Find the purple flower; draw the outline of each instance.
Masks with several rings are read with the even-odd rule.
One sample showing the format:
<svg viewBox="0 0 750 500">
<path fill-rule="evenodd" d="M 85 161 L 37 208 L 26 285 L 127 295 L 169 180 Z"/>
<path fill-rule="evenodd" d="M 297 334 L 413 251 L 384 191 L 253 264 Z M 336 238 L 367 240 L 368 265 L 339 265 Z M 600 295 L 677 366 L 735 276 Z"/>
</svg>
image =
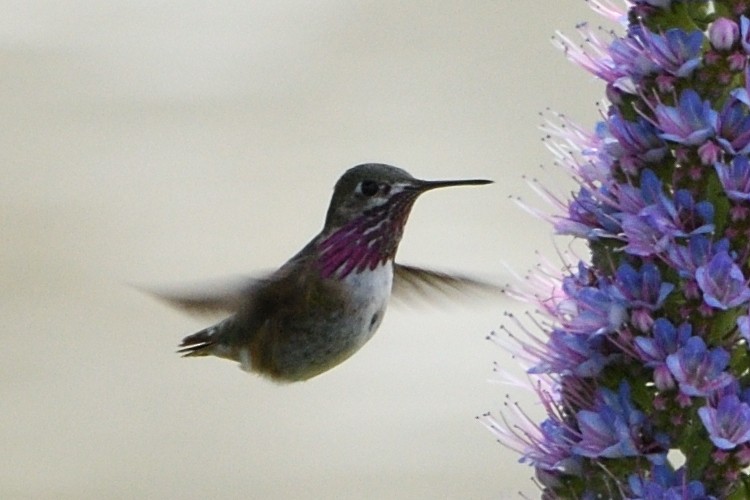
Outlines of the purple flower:
<svg viewBox="0 0 750 500">
<path fill-rule="evenodd" d="M 638 456 L 642 453 L 638 448 L 638 444 L 645 422 L 645 418 L 642 412 L 635 410 L 630 399 L 630 391 L 628 385 L 623 382 L 618 393 L 602 388 L 597 392 L 597 401 L 594 410 L 581 410 L 576 415 L 581 438 L 572 448 L 574 452 L 585 457 L 598 458 L 596 457 L 609 458 Z"/>
<path fill-rule="evenodd" d="M 615 281 L 610 293 L 618 302 L 626 303 L 631 312 L 631 322 L 641 331 L 649 330 L 653 324 L 652 313 L 661 308 L 666 298 L 674 288 L 673 284 L 662 282 L 658 267 L 650 263 L 645 263 L 639 273 L 630 264 L 622 264 L 616 272 Z"/>
<path fill-rule="evenodd" d="M 659 318 L 653 323 L 652 332 L 653 337 L 636 337 L 635 343 L 646 365 L 652 367 L 664 363 L 668 355 L 673 354 L 680 348 L 685 345 L 688 339 L 691 338 L 692 328 L 689 323 L 683 323 L 676 329 L 669 320 L 663 318 Z"/>
<path fill-rule="evenodd" d="M 673 268 L 675 268 L 681 277 L 693 279 L 698 268 L 704 265 L 710 260 L 714 253 L 725 252 L 729 250 L 729 243 L 727 239 L 722 239 L 716 242 L 711 242 L 710 236 L 703 234 L 699 234 L 688 239 L 687 245 L 670 245 L 667 255 L 667 260 Z"/>
<path fill-rule="evenodd" d="M 729 153 L 735 155 L 739 154 L 743 155 L 750 152 L 750 116 L 747 105 L 739 100 L 732 98 L 727 103 L 718 115 L 717 124 L 717 142 Z"/>
<path fill-rule="evenodd" d="M 668 237 L 653 224 L 653 218 L 644 213 L 647 207 L 660 203 L 662 199 L 662 186 L 661 182 L 651 169 L 645 169 L 641 174 L 641 182 L 639 191 L 623 185 L 618 186 L 617 191 L 623 212 L 622 219 L 622 228 L 627 244 L 624 251 L 634 255 L 647 256 L 660 253 L 668 246 Z"/>
<path fill-rule="evenodd" d="M 568 443 L 574 438 L 572 429 L 560 421 L 555 419 L 546 419 L 540 426 L 541 438 L 540 443 L 545 443 L 546 450 L 556 450 L 556 453 L 551 455 L 548 452 L 544 454 L 544 461 L 541 460 L 543 454 L 527 454 L 525 459 L 533 462 L 536 466 L 540 466 L 550 470 L 564 468 L 570 471 L 575 467 L 575 459 L 569 455 L 570 449 Z"/>
<path fill-rule="evenodd" d="M 668 149 L 664 141 L 658 134 L 658 130 L 650 123 L 641 117 L 635 122 L 628 121 L 618 114 L 614 114 L 606 121 L 607 129 L 613 140 L 606 142 L 605 147 L 607 153 L 625 164 L 626 171 L 633 171 L 641 167 L 645 164 L 659 162 L 666 156 Z"/>
<path fill-rule="evenodd" d="M 616 298 L 626 302 L 631 307 L 642 307 L 652 310 L 659 309 L 670 292 L 674 289 L 674 285 L 670 283 L 662 283 L 659 268 L 651 263 L 645 263 L 639 272 L 628 264 L 623 264 L 618 268 L 612 295 Z"/>
<path fill-rule="evenodd" d="M 746 315 L 741 315 L 743 316 L 738 317 L 736 323 L 740 336 L 744 339 L 750 344 L 750 316 Z"/>
<path fill-rule="evenodd" d="M 584 43 L 573 43 L 562 35 L 557 41 L 569 58 L 605 81 L 607 102 L 593 133 L 560 116 L 545 141 L 557 164 L 571 174 L 578 187 L 567 201 L 545 188 L 537 190 L 561 212 L 548 216 L 558 232 L 585 239 L 591 263 L 565 264 L 562 274 L 544 265 L 528 281 L 546 288 L 525 294 L 546 318 L 529 317 L 544 338 L 531 334 L 532 341 L 514 343 L 546 411 L 545 430 L 531 426 L 525 414 L 517 427 L 507 423 L 508 433 L 526 444 L 515 446 L 534 467 L 543 498 L 629 498 L 683 500 L 744 497 L 750 476 L 750 298 L 750 21 L 746 16 L 750 0 L 627 0 L 589 0 L 596 11 L 622 24 L 622 30 L 596 31 L 583 24 L 578 29 Z M 667 450 L 682 450 L 686 464 L 674 471 Z"/>
<path fill-rule="evenodd" d="M 714 214 L 713 204 L 706 201 L 695 203 L 690 192 L 686 190 L 678 190 L 672 200 L 662 192 L 662 184 L 651 170 L 647 169 L 641 173 L 641 198 L 647 204 L 635 214 L 627 213 L 623 215 L 622 230 L 627 242 L 625 251 L 633 255 L 646 256 L 660 254 L 669 249 L 674 239 L 712 232 L 714 228 L 713 222 Z"/>
<path fill-rule="evenodd" d="M 681 393 L 687 396 L 700 396 L 705 397 L 733 382 L 733 376 L 723 371 L 728 367 L 730 357 L 728 352 L 721 348 L 708 349 L 702 337 L 695 336 L 690 338 L 682 348 L 667 357 L 666 363 L 674 379 L 678 382 Z"/>
<path fill-rule="evenodd" d="M 703 294 L 704 302 L 711 307 L 724 310 L 738 306 L 750 300 L 750 290 L 740 268 L 734 262 L 726 251 L 722 251 L 715 254 L 710 261 L 697 269 L 695 275 L 696 280 Z"/>
<path fill-rule="evenodd" d="M 535 374 L 542 373 L 564 373 L 569 372 L 581 377 L 593 377 L 599 374 L 616 354 L 605 355 L 604 343 L 605 339 L 601 336 L 590 337 L 569 332 L 564 330 L 556 329 L 550 335 L 550 339 L 544 350 L 536 353 L 540 362 L 530 369 L 529 373 Z"/>
<path fill-rule="evenodd" d="M 701 64 L 701 47 L 703 40 L 703 33 L 698 30 L 687 33 L 679 29 L 669 29 L 662 35 L 644 31 L 644 37 L 651 59 L 663 70 L 677 77 L 684 78 L 688 76 Z"/>
<path fill-rule="evenodd" d="M 750 53 L 750 19 L 749 19 L 743 15 L 740 19 L 741 43 L 743 49 L 746 53 Z"/>
<path fill-rule="evenodd" d="M 656 175 L 651 169 L 645 169 L 641 175 L 640 193 L 645 204 L 646 205 L 650 205 L 658 202 L 663 197 L 663 192 L 662 183 Z"/>
<path fill-rule="evenodd" d="M 636 215 L 651 202 L 649 198 L 649 187 L 642 181 L 640 187 L 636 187 L 629 184 L 616 184 L 612 186 L 612 196 L 616 202 L 615 204 L 619 213 L 620 218 L 630 214 Z M 660 189 L 660 183 L 654 175 L 653 179 L 656 184 L 656 190 Z M 653 174 L 651 170 L 645 169 L 641 175 Z"/>
<path fill-rule="evenodd" d="M 614 210 L 601 204 L 593 193 L 588 188 L 582 187 L 577 196 L 568 206 L 568 217 L 558 219 L 555 224 L 555 229 L 558 234 L 572 235 L 592 239 L 597 239 L 601 237 L 612 237 L 619 232 L 619 226 L 613 214 Z"/>
<path fill-rule="evenodd" d="M 743 103 L 747 106 L 750 106 L 750 66 L 745 66 L 744 77 L 745 86 L 733 89 L 730 93 L 731 97 Z M 743 65 L 746 59 L 743 56 Z"/>
<path fill-rule="evenodd" d="M 586 334 L 600 334 L 612 332 L 626 320 L 626 313 L 624 305 L 618 302 L 605 292 L 595 288 L 583 288 L 576 295 L 575 314 L 566 326 L 570 331 Z"/>
<path fill-rule="evenodd" d="M 669 239 L 655 228 L 645 217 L 634 215 L 626 215 L 623 220 L 622 225 L 623 232 L 626 238 L 627 244 L 624 248 L 625 252 L 633 255 L 645 257 L 662 253 L 669 245 Z"/>
<path fill-rule="evenodd" d="M 654 383 L 659 390 L 671 389 L 675 384 L 666 362 L 668 356 L 675 353 L 686 344 L 692 333 L 692 326 L 688 323 L 683 323 L 676 329 L 670 321 L 664 318 L 659 318 L 654 321 L 652 329 L 652 337 L 641 336 L 634 338 L 634 344 L 637 352 L 645 365 L 654 369 Z"/>
<path fill-rule="evenodd" d="M 503 425 L 491 415 L 487 414 L 480 416 L 479 420 L 492 431 L 499 441 L 523 455 L 519 461 L 529 463 L 539 470 L 555 473 L 575 474 L 579 472 L 580 466 L 580 457 L 575 456 L 571 449 L 571 443 L 577 439 L 575 431 L 554 408 L 546 392 L 536 388 L 538 394 L 548 412 L 549 417 L 540 424 L 534 424 L 528 416 L 523 413 L 517 405 L 508 406 L 508 410 L 514 413 L 519 424 L 511 428 Z M 504 422 L 507 417 L 503 416 Z"/>
<path fill-rule="evenodd" d="M 686 89 L 680 95 L 678 105 L 674 107 L 658 104 L 654 112 L 659 128 L 664 131 L 660 136 L 664 139 L 686 145 L 699 145 L 705 142 L 708 138 L 713 136 L 717 127 L 718 114 L 712 107 L 710 101 L 702 101 L 697 92 L 691 89 Z"/>
<path fill-rule="evenodd" d="M 657 72 L 659 69 L 658 65 L 648 56 L 647 50 L 642 41 L 636 34 L 632 33 L 630 37 L 622 39 L 616 39 L 610 44 L 609 53 L 614 65 L 620 74 L 619 79 L 629 76 L 637 81 L 646 76 Z M 619 87 L 627 87 L 621 80 Z M 610 80 L 615 82 L 615 79 Z"/>
<path fill-rule="evenodd" d="M 659 197 L 658 202 L 643 209 L 639 214 L 648 224 L 652 226 L 662 234 L 671 238 L 684 237 L 713 232 L 714 227 L 713 222 L 714 214 L 713 205 L 706 201 L 695 203 L 690 192 L 686 190 L 678 190 L 672 200 L 663 194 Z"/>
<path fill-rule="evenodd" d="M 627 70 L 608 57 L 600 57 L 606 48 L 592 32 L 588 27 L 586 23 L 580 23 L 577 28 L 581 36 L 585 39 L 591 40 L 588 45 L 592 49 L 587 51 L 584 46 L 574 42 L 564 35 L 558 33 L 553 38 L 553 43 L 564 51 L 567 58 L 599 78 L 610 83 L 615 82 L 627 74 Z"/>
<path fill-rule="evenodd" d="M 575 276 L 571 276 L 563 280 L 563 290 L 569 299 L 560 302 L 546 304 L 547 310 L 553 315 L 557 317 L 564 329 L 576 334 L 591 335 L 599 335 L 614 332 L 627 318 L 626 303 L 618 297 L 613 296 L 610 290 L 611 286 L 606 280 L 600 282 L 595 286 L 586 286 Z"/>
<path fill-rule="evenodd" d="M 717 407 L 703 406 L 698 411 L 700 418 L 709 434 L 711 440 L 715 446 L 723 450 L 730 450 L 741 444 L 750 441 L 750 407 L 746 402 L 741 402 L 737 395 L 727 395 L 720 400 Z"/>
<path fill-rule="evenodd" d="M 747 157 L 740 155 L 733 158 L 730 165 L 722 163 L 716 163 L 715 168 L 723 188 L 728 198 L 737 201 L 745 200 L 750 200 L 750 163 Z"/>
<path fill-rule="evenodd" d="M 674 471 L 667 465 L 654 465 L 647 478 L 635 475 L 631 475 L 628 481 L 631 494 L 628 498 L 634 500 L 708 500 L 715 499 L 715 496 L 706 496 L 705 486 L 697 480 L 688 481 L 686 471 L 684 467 Z"/>
</svg>

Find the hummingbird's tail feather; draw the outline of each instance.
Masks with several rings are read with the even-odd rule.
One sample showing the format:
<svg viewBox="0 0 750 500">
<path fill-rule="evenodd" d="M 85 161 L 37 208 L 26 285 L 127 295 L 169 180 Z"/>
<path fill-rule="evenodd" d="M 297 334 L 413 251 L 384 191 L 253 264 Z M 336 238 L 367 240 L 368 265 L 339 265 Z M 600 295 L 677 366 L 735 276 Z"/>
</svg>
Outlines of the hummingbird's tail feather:
<svg viewBox="0 0 750 500">
<path fill-rule="evenodd" d="M 219 323 L 184 338 L 181 343 L 177 352 L 181 354 L 185 357 L 219 355 L 222 340 L 224 340 L 226 332 L 231 328 L 234 323 L 233 318 L 231 317 Z"/>
<path fill-rule="evenodd" d="M 186 337 L 182 341 L 177 352 L 183 355 L 183 357 L 204 356 L 213 354 L 213 352 L 216 342 L 212 337 L 215 333 L 216 327 L 211 327 Z"/>
<path fill-rule="evenodd" d="M 230 316 L 224 320 L 214 325 L 197 332 L 184 338 L 178 347 L 177 352 L 183 355 L 183 357 L 206 356 L 213 355 L 230 359 L 234 359 L 232 351 L 227 344 L 231 339 L 234 332 L 236 331 L 237 323 L 234 316 Z"/>
</svg>

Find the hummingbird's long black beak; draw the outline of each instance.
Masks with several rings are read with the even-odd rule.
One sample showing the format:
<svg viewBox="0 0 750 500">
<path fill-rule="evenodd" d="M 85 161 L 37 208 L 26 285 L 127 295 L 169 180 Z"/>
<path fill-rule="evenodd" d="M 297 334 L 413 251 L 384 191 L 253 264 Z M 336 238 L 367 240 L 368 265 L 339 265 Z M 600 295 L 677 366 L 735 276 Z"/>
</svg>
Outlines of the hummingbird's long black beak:
<svg viewBox="0 0 750 500">
<path fill-rule="evenodd" d="M 454 180 L 432 181 L 418 181 L 415 187 L 418 191 L 422 192 L 433 189 L 446 187 L 468 185 L 483 185 L 493 183 L 494 181 L 482 179 L 471 179 L 467 180 Z"/>
</svg>

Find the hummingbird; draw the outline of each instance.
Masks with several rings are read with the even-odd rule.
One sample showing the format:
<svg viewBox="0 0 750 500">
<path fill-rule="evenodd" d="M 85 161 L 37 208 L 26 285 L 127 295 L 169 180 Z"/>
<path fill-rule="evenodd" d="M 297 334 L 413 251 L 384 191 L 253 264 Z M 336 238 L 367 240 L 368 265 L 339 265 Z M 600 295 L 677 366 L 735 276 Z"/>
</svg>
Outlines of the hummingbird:
<svg viewBox="0 0 750 500">
<path fill-rule="evenodd" d="M 278 382 L 304 381 L 330 370 L 354 354 L 373 336 L 382 322 L 391 294 L 400 295 L 432 289 L 443 290 L 493 287 L 484 282 L 461 276 L 395 263 L 394 259 L 410 212 L 417 197 L 429 190 L 452 186 L 489 184 L 493 181 L 483 179 L 432 181 L 418 180 L 401 168 L 370 162 L 350 168 L 336 182 L 322 231 L 276 271 L 215 291 L 154 293 L 160 298 L 175 306 L 194 312 L 221 312 L 230 315 L 217 323 L 184 338 L 176 351 L 186 357 L 215 356 L 238 362 L 243 370 L 256 373 Z"/>
</svg>

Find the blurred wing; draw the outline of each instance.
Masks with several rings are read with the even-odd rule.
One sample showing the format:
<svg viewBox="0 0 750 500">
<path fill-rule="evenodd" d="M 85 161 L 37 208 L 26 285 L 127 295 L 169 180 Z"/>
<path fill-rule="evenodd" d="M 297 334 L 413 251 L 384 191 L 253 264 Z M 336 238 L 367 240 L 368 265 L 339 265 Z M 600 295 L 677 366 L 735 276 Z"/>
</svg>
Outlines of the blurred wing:
<svg viewBox="0 0 750 500">
<path fill-rule="evenodd" d="M 244 307 L 249 303 L 258 287 L 267 282 L 268 276 L 255 278 L 241 277 L 215 282 L 177 288 L 148 288 L 136 286 L 136 288 L 174 307 L 195 315 L 221 315 L 232 314 Z"/>
<path fill-rule="evenodd" d="M 416 297 L 427 299 L 437 296 L 451 297 L 456 296 L 480 297 L 498 296 L 504 293 L 504 287 L 490 282 L 463 276 L 433 270 L 398 264 L 394 264 L 394 277 L 392 291 L 394 298 L 404 300 Z"/>
</svg>

